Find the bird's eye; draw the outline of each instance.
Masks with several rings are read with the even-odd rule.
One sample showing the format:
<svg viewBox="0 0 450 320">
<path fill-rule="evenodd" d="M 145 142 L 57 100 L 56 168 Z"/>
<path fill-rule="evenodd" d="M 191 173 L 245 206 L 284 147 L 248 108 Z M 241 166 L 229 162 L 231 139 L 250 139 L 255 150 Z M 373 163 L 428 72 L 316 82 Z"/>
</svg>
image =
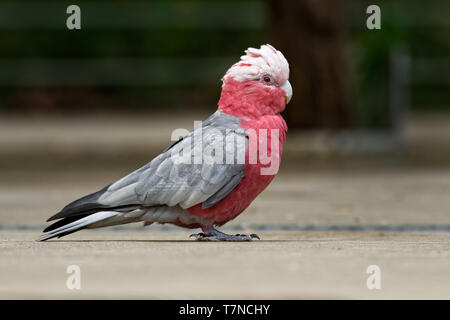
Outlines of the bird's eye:
<svg viewBox="0 0 450 320">
<path fill-rule="evenodd" d="M 263 82 L 266 84 L 272 84 L 273 81 L 271 76 L 269 75 L 264 75 L 262 78 Z"/>
</svg>

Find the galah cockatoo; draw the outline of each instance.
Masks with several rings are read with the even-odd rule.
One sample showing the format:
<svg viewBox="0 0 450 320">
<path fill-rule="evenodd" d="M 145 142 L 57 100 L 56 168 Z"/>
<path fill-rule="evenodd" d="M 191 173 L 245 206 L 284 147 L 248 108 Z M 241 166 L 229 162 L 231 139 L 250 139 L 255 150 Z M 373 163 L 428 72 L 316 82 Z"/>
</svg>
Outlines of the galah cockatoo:
<svg viewBox="0 0 450 320">
<path fill-rule="evenodd" d="M 44 241 L 55 237 L 61 237 L 85 228 L 95 228 L 143 221 L 144 225 L 168 223 L 187 228 L 201 228 L 202 232 L 192 235 L 198 240 L 227 241 L 248 241 L 259 237 L 254 234 L 246 235 L 242 234 L 230 235 L 219 231 L 214 227 L 223 225 L 243 212 L 251 203 L 269 184 L 277 173 L 287 129 L 287 125 L 280 114 L 292 97 L 292 88 L 289 82 L 289 65 L 282 53 L 270 45 L 262 45 L 259 49 L 249 48 L 237 63 L 228 70 L 222 79 L 222 89 L 217 111 L 186 136 L 175 143 L 146 165 L 99 191 L 81 198 L 69 204 L 47 221 L 59 220 L 46 228 L 40 240 Z"/>
</svg>

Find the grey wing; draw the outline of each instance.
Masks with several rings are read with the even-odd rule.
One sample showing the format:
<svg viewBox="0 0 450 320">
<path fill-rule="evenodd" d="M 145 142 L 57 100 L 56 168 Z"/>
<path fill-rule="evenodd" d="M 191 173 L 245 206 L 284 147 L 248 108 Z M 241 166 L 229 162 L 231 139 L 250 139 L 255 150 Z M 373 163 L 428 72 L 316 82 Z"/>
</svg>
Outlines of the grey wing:
<svg viewBox="0 0 450 320">
<path fill-rule="evenodd" d="M 191 132 L 188 136 L 174 144 L 146 165 L 99 191 L 81 198 L 69 204 L 59 212 L 48 219 L 48 221 L 65 218 L 61 223 L 74 220 L 103 210 L 118 211 L 130 211 L 141 207 L 172 206 L 178 205 L 183 208 L 188 208 L 200 203 L 205 208 L 211 207 L 227 196 L 239 183 L 244 175 L 243 166 L 248 145 L 248 137 L 245 131 L 241 129 L 239 119 L 218 111 L 209 118 L 203 122 L 203 126 Z M 214 155 L 213 159 L 209 158 L 197 160 L 195 154 Z M 200 140 L 196 138 L 201 130 Z M 195 150 L 191 153 L 183 151 Z"/>
<path fill-rule="evenodd" d="M 201 144 L 195 141 L 195 132 L 166 152 L 158 165 L 152 165 L 142 173 L 137 183 L 135 190 L 140 202 L 146 205 L 163 205 L 173 206 L 178 205 L 183 208 L 188 208 L 200 203 L 206 208 L 211 207 L 229 194 L 238 184 L 244 175 L 243 170 L 243 162 L 238 162 L 239 154 L 245 153 L 247 146 L 247 137 L 241 133 L 233 131 L 228 132 L 212 127 L 203 127 Z M 230 147 L 226 141 L 235 141 L 234 146 Z M 199 154 L 205 156 L 202 158 L 195 158 Z M 200 145 L 203 150 L 198 150 Z"/>
<path fill-rule="evenodd" d="M 195 130 L 153 160 L 147 165 L 113 184 L 99 197 L 98 202 L 108 206 L 129 205 L 138 203 L 143 206 L 155 206 L 162 205 L 173 206 L 178 205 L 183 208 L 188 208 L 200 203 L 205 208 L 211 207 L 227 196 L 239 183 L 244 176 L 243 167 L 245 152 L 248 146 L 248 137 L 244 131 L 235 126 L 235 129 L 229 129 L 230 123 L 225 126 L 212 122 L 207 122 L 202 128 L 200 140 L 196 139 L 200 129 Z M 204 158 L 195 158 L 200 154 Z"/>
</svg>

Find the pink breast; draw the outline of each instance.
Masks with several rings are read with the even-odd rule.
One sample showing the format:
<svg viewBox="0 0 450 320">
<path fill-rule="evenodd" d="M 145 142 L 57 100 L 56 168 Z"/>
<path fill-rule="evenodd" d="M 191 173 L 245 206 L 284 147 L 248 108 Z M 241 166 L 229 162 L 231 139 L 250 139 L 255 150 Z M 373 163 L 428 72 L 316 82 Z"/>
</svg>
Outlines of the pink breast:
<svg viewBox="0 0 450 320">
<path fill-rule="evenodd" d="M 214 224 L 220 226 L 233 219 L 245 210 L 251 203 L 268 185 L 273 179 L 275 175 L 261 175 L 261 167 L 267 167 L 267 165 L 262 165 L 258 159 L 257 163 L 249 164 L 249 152 L 247 149 L 246 158 L 246 163 L 244 166 L 244 176 L 239 184 L 228 196 L 212 207 L 203 210 L 200 203 L 188 209 L 189 213 L 214 222 Z M 281 159 L 282 149 L 282 144 L 285 139 L 285 135 L 287 127 L 282 117 L 279 115 L 262 116 L 256 120 L 241 120 L 241 126 L 245 129 L 255 129 L 257 133 L 261 129 L 266 129 L 266 132 L 270 132 L 271 128 L 279 130 L 279 142 L 278 158 Z M 267 136 L 267 154 L 271 155 L 271 139 L 269 133 Z"/>
</svg>

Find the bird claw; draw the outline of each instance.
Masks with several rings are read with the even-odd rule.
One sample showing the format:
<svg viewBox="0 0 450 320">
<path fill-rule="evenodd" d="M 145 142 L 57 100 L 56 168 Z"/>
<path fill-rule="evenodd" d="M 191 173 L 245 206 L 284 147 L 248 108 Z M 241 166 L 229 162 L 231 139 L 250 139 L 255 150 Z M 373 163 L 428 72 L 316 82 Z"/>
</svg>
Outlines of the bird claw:
<svg viewBox="0 0 450 320">
<path fill-rule="evenodd" d="M 213 228 L 210 232 L 206 233 L 191 234 L 189 238 L 195 238 L 195 240 L 200 241 L 252 241 L 253 239 L 257 239 L 260 240 L 260 237 L 256 234 L 252 234 L 248 235 L 244 234 L 239 234 L 231 235 L 223 233 Z"/>
<path fill-rule="evenodd" d="M 194 234 L 190 235 L 190 238 L 194 237 L 196 241 L 221 241 L 221 240 L 214 236 L 208 236 L 202 233 L 198 233 L 200 234 Z"/>
<path fill-rule="evenodd" d="M 260 237 L 256 234 L 252 234 L 248 235 L 244 234 L 237 234 L 233 236 L 231 234 L 230 237 L 236 237 L 240 238 L 236 241 L 240 241 L 238 240 L 241 239 L 244 241 L 252 241 L 250 240 L 256 239 L 260 240 Z"/>
<path fill-rule="evenodd" d="M 191 238 L 195 238 L 197 240 L 203 240 L 208 236 L 204 233 L 198 233 L 196 234 L 192 234 L 188 237 Z"/>
<path fill-rule="evenodd" d="M 250 236 L 251 238 L 261 240 L 259 236 L 256 234 L 250 234 Z"/>
</svg>

